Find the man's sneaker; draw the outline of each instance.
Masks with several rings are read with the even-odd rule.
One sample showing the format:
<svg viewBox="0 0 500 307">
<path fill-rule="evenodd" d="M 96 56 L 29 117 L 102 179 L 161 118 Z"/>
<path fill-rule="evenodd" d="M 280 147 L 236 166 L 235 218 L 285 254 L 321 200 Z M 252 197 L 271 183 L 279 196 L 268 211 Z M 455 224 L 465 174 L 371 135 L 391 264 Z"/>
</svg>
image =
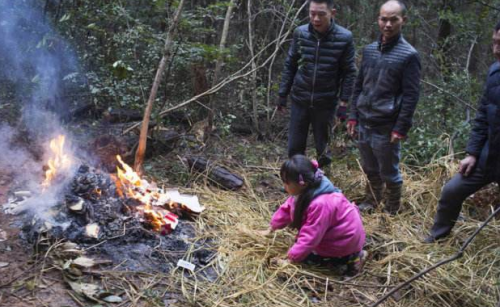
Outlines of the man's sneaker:
<svg viewBox="0 0 500 307">
<path fill-rule="evenodd" d="M 346 275 L 351 277 L 359 275 L 362 271 L 368 255 L 368 251 L 363 250 L 359 252 L 358 256 L 348 262 Z"/>
</svg>

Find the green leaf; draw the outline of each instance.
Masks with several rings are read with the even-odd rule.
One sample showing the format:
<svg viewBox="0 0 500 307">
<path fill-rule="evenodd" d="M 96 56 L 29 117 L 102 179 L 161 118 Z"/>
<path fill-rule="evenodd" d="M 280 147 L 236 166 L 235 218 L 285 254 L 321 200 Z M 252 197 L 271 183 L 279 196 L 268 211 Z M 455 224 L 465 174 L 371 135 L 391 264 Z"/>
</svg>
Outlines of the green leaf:
<svg viewBox="0 0 500 307">
<path fill-rule="evenodd" d="M 33 83 L 39 83 L 41 78 L 40 77 L 38 74 L 34 76 L 31 81 Z"/>
<path fill-rule="evenodd" d="M 60 19 L 59 22 L 64 22 L 70 20 L 71 16 L 71 14 L 69 13 L 64 14 Z"/>
</svg>

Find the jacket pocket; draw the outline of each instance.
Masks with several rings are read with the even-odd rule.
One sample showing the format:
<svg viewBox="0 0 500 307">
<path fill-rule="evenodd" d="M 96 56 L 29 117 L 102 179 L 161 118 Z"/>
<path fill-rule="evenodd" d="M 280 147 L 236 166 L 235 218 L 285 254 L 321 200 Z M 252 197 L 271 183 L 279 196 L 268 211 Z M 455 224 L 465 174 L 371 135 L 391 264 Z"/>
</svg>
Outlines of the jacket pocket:
<svg viewBox="0 0 500 307">
<path fill-rule="evenodd" d="M 372 111 L 374 116 L 377 117 L 388 117 L 390 118 L 395 117 L 399 110 L 401 102 L 401 97 L 397 96 L 395 97 L 388 98 L 382 99 L 378 99 L 372 102 Z"/>
</svg>

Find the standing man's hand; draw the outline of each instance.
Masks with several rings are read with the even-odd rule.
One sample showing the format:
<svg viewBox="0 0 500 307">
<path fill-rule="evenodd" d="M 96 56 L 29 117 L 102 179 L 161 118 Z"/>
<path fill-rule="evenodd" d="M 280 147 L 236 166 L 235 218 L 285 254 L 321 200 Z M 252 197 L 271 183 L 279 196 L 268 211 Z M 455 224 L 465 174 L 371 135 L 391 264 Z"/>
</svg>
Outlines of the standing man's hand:
<svg viewBox="0 0 500 307">
<path fill-rule="evenodd" d="M 467 157 L 460 161 L 459 172 L 460 173 L 464 176 L 467 177 L 471 172 L 476 164 L 477 160 L 475 156 L 469 155 Z"/>
<path fill-rule="evenodd" d="M 337 109 L 336 115 L 337 119 L 337 122 L 341 122 L 339 123 L 345 122 L 345 121 L 347 118 L 347 102 L 343 101 L 341 101 Z"/>
<path fill-rule="evenodd" d="M 278 98 L 277 109 L 278 111 L 282 112 L 286 111 L 287 105 L 287 97 L 285 96 L 281 96 Z"/>
<path fill-rule="evenodd" d="M 357 121 L 355 120 L 349 120 L 347 124 L 347 131 L 349 136 L 354 137 L 355 137 L 356 132 L 355 127 L 356 129 Z"/>
<path fill-rule="evenodd" d="M 399 142 L 405 138 L 406 137 L 397 132 L 393 131 L 391 134 L 391 138 L 390 142 L 394 144 Z"/>
</svg>

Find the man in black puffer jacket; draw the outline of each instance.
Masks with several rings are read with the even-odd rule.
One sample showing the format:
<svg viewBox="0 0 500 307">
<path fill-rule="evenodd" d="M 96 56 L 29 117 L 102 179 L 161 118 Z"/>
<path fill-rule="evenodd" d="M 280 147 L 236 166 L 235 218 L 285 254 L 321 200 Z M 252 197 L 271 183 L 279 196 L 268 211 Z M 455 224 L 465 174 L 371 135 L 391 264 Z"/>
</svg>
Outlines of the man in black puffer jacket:
<svg viewBox="0 0 500 307">
<path fill-rule="evenodd" d="M 345 119 L 346 107 L 351 95 L 356 71 L 354 59 L 355 51 L 351 32 L 340 26 L 336 25 L 333 18 L 336 12 L 333 8 L 333 0 L 309 0 L 309 11 L 310 23 L 299 27 L 294 31 L 292 44 L 289 50 L 282 76 L 279 92 L 279 107 L 286 107 L 287 96 L 290 95 L 291 103 L 291 114 L 289 130 L 288 151 L 289 157 L 299 154 L 305 154 L 308 131 L 311 124 L 314 137 L 316 150 L 320 167 L 327 165 L 331 162 L 331 156 L 327 147 L 331 125 L 339 98 L 341 104 L 337 111 L 339 119 Z"/>
<path fill-rule="evenodd" d="M 371 211 L 380 202 L 385 184 L 386 194 L 385 211 L 395 215 L 400 208 L 402 188 L 402 177 L 399 169 L 400 151 L 400 140 L 405 138 L 412 124 L 413 115 L 419 98 L 421 65 L 418 53 L 402 36 L 401 31 L 407 18 L 405 5 L 399 1 L 389 1 L 381 6 L 378 22 L 381 33 L 380 39 L 364 48 L 362 55 L 362 62 L 355 85 L 351 110 L 347 127 L 350 135 L 355 135 L 355 128 L 359 123 L 358 144 L 363 170 L 368 178 L 365 194 L 365 201 L 358 206 L 363 211 Z"/>
<path fill-rule="evenodd" d="M 489 69 L 485 87 L 473 125 L 472 131 L 466 149 L 467 155 L 460 163 L 459 172 L 443 187 L 431 233 L 425 240 L 426 243 L 431 243 L 438 239 L 445 237 L 449 235 L 460 213 L 462 204 L 466 198 L 488 184 L 495 181 L 500 184 L 500 58 L 500 21 L 494 29 L 493 38 L 493 52 L 497 60 Z"/>
</svg>

